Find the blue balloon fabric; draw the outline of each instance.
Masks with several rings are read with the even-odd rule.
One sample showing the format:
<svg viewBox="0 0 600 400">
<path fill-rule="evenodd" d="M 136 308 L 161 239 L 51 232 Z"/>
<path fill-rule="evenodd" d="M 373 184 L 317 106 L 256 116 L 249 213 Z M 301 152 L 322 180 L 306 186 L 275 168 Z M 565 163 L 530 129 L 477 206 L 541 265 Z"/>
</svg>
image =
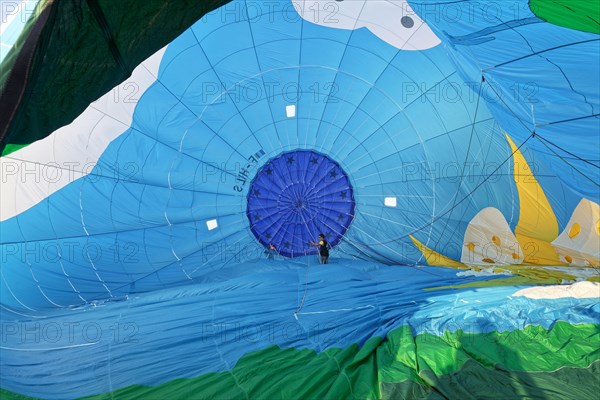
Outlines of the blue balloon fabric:
<svg viewBox="0 0 600 400">
<path fill-rule="evenodd" d="M 341 241 L 353 218 L 354 208 L 353 192 L 348 177 L 337 163 L 326 156 L 313 151 L 302 150 L 283 153 L 266 163 L 257 173 L 248 190 L 248 198 L 247 213 L 251 228 L 258 241 L 267 247 L 273 245 L 278 253 L 288 257 L 292 257 L 316 253 L 310 242 L 317 241 L 318 234 L 323 234 L 331 247 Z"/>
<path fill-rule="evenodd" d="M 471 269 L 462 254 L 474 243 L 465 239 L 468 232 L 495 246 L 508 236 L 518 248 L 519 224 L 543 207 L 556 221 L 556 235 L 544 243 L 549 250 L 561 231 L 568 237 L 578 203 L 598 201 L 599 70 L 598 35 L 555 26 L 534 16 L 525 1 L 314 2 L 323 13 L 332 4 L 341 10 L 335 22 L 316 18 L 310 3 L 281 0 L 266 4 L 235 0 L 201 19 L 140 67 L 152 81 L 137 98 L 128 121 L 118 104 L 109 114 L 98 104 L 89 107 L 99 120 L 78 125 L 67 153 L 92 165 L 85 173 L 0 223 L 1 268 L 0 295 L 2 321 L 9 324 L 2 336 L 2 386 L 17 393 L 50 398 L 81 397 L 137 384 L 156 385 L 178 378 L 231 370 L 243 355 L 273 345 L 317 351 L 363 343 L 407 323 L 416 332 L 440 335 L 467 325 L 475 332 L 518 330 L 534 323 L 547 328 L 560 319 L 573 323 L 598 323 L 598 302 L 593 299 L 538 300 L 510 297 L 522 287 L 500 275 L 527 271 L 532 283 L 536 273 L 518 250 L 512 250 L 516 267 L 485 258 Z M 62 327 L 91 327 L 104 335 L 61 336 L 56 342 L 22 340 L 38 321 Z M 264 336 L 249 342 L 223 340 L 219 325 L 242 329 L 281 325 L 299 335 Z M 427 6 L 445 7 L 463 3 L 480 12 L 492 3 L 504 12 L 489 18 L 465 13 L 452 19 L 427 15 Z M 317 266 L 315 247 L 309 245 L 322 232 L 331 245 L 331 265 Z M 556 252 L 557 270 L 575 280 L 589 277 Z M 110 129 L 117 130 L 95 160 L 87 160 L 88 150 Z M 22 202 L 48 189 L 45 185 L 18 186 Z M 592 260 L 599 255 L 591 239 L 575 250 Z M 589 221 L 586 238 L 597 239 L 592 212 L 579 219 Z M 324 330 L 317 339 L 304 335 L 315 324 Z M 487 279 L 504 288 L 473 288 Z M 132 341 L 106 335 L 114 327 Z M 528 165 L 518 165 L 511 140 Z M 514 5 L 528 8 L 517 16 L 509 12 Z M 525 208 L 542 197 L 548 206 Z M 277 251 L 273 261 L 264 252 L 272 245 Z M 491 209 L 501 216 L 493 220 L 484 218 Z M 527 188 L 524 192 L 521 172 L 526 170 Z M 360 11 L 365 18 L 348 18 Z M 400 14 L 410 5 L 410 15 Z"/>
</svg>

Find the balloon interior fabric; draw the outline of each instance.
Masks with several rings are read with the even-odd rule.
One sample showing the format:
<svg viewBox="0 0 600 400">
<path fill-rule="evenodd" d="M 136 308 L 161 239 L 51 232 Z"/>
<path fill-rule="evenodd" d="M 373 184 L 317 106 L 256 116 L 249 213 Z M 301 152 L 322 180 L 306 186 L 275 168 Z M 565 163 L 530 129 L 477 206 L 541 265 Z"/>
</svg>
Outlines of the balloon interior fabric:
<svg viewBox="0 0 600 400">
<path fill-rule="evenodd" d="M 533 0 L 489 1 L 232 1 L 91 1 L 39 1 L 33 14 L 19 9 L 3 9 L 0 91 L 0 398 L 246 398 L 271 399 L 490 398 L 595 398 L 600 388 L 600 159 L 600 1 Z M 319 265 L 317 242 L 321 233 L 330 246 L 329 265 Z"/>
<path fill-rule="evenodd" d="M 268 162 L 257 173 L 248 190 L 248 200 L 247 213 L 252 231 L 260 243 L 268 247 L 272 244 L 282 256 L 293 257 L 317 252 L 309 247 L 311 242 L 317 238 L 320 229 L 325 229 L 330 247 L 339 243 L 352 220 L 354 205 L 351 186 L 347 176 L 341 169 L 339 165 L 324 155 L 311 151 L 295 151 L 285 153 Z M 249 170 L 244 168 L 239 172 L 243 175 L 240 183 L 244 183 L 244 173 Z M 259 152 L 251 161 L 261 157 Z"/>
</svg>

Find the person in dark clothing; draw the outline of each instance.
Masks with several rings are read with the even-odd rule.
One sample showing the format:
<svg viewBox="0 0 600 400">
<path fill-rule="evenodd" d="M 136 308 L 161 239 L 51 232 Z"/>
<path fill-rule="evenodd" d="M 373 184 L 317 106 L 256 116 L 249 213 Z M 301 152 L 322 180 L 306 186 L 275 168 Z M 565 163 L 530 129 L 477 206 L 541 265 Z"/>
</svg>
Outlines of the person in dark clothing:
<svg viewBox="0 0 600 400">
<path fill-rule="evenodd" d="M 328 264 L 329 252 L 329 245 L 325 238 L 323 233 L 319 234 L 319 241 L 317 242 L 311 242 L 311 245 L 313 245 L 319 248 L 320 262 L 322 264 Z"/>
</svg>

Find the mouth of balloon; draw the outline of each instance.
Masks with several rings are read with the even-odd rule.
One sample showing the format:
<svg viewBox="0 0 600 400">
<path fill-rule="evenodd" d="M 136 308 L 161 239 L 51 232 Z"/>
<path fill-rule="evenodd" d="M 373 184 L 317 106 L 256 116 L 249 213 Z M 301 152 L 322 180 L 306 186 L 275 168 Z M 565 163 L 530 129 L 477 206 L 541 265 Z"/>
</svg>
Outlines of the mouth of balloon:
<svg viewBox="0 0 600 400">
<path fill-rule="evenodd" d="M 252 232 L 258 241 L 267 248 L 272 244 L 279 254 L 288 257 L 297 257 L 315 253 L 317 249 L 308 243 L 318 240 L 318 235 L 322 233 L 332 247 L 338 244 L 343 238 L 354 217 L 355 202 L 353 189 L 347 174 L 339 164 L 326 155 L 312 150 L 296 150 L 283 153 L 269 160 L 258 171 L 251 183 L 247 197 L 247 214 Z"/>
</svg>

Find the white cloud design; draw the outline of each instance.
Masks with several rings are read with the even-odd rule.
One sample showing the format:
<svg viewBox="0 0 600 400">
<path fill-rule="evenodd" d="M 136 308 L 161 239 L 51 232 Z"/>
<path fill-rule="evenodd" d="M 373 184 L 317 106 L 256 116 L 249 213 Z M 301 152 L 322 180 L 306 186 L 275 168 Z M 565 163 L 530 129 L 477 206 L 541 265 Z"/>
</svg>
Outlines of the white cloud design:
<svg viewBox="0 0 600 400">
<path fill-rule="evenodd" d="M 541 286 L 532 287 L 520 290 L 513 294 L 513 296 L 522 296 L 534 299 L 547 299 L 570 298 L 600 298 L 600 284 L 595 282 L 582 281 L 571 285 L 563 285 Z"/>
<path fill-rule="evenodd" d="M 323 26 L 332 28 L 353 30 L 365 27 L 378 37 L 396 48 L 404 50 L 424 50 L 437 46 L 441 41 L 423 20 L 419 17 L 405 0 L 293 0 L 294 7 L 304 20 Z"/>
</svg>

